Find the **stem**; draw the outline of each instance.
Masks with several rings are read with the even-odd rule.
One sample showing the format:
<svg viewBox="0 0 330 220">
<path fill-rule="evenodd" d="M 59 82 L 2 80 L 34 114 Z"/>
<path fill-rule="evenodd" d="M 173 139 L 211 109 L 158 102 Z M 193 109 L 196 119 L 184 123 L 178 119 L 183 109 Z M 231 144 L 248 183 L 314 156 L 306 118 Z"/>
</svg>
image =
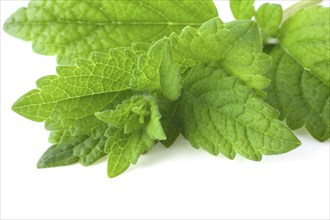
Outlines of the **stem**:
<svg viewBox="0 0 330 220">
<path fill-rule="evenodd" d="M 316 5 L 322 2 L 324 0 L 300 0 L 300 1 L 291 6 L 285 10 L 283 14 L 283 18 L 282 23 L 285 21 L 292 15 L 298 11 L 304 8 L 310 7 L 311 6 Z"/>
</svg>

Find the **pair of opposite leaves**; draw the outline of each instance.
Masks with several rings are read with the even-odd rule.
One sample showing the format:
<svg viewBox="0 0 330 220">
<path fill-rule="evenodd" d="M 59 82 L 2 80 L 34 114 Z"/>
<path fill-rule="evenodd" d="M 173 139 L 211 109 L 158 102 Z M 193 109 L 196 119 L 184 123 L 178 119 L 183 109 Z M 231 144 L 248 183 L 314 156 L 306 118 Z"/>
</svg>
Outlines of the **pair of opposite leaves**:
<svg viewBox="0 0 330 220">
<path fill-rule="evenodd" d="M 38 88 L 29 92 L 15 103 L 13 109 L 20 114 L 35 121 L 46 121 L 46 129 L 51 130 L 49 141 L 55 144 L 43 155 L 39 162 L 39 167 L 46 167 L 70 164 L 78 161 L 84 165 L 91 164 L 108 153 L 108 175 L 112 177 L 120 174 L 143 153 L 149 151 L 156 141 L 162 141 L 166 146 L 170 146 L 181 132 L 196 147 L 200 146 L 214 155 L 220 152 L 229 158 L 234 158 L 236 152 L 250 159 L 261 160 L 261 154 L 273 154 L 287 152 L 300 144 L 288 128 L 277 120 L 278 113 L 260 99 L 265 93 L 261 91 L 270 81 L 262 76 L 268 69 L 271 61 L 270 57 L 262 53 L 262 45 L 259 31 L 255 23 L 248 21 L 239 21 L 223 24 L 218 18 L 207 22 L 197 29 L 204 22 L 218 15 L 212 1 L 128 1 L 70 1 L 66 2 L 46 1 L 31 1 L 29 7 L 21 9 L 8 19 L 4 27 L 6 31 L 17 37 L 27 40 L 32 40 L 35 51 L 44 54 L 57 54 L 59 64 L 73 64 L 74 58 L 79 57 L 73 66 L 58 66 L 58 76 L 47 76 L 37 81 Z M 280 41 L 288 53 L 278 46 L 270 53 L 275 61 L 267 74 L 271 79 L 275 75 L 286 74 L 285 65 L 298 65 L 296 75 L 309 73 L 314 78 L 314 72 L 299 64 L 290 54 L 297 46 L 290 47 L 292 41 L 299 42 L 300 35 L 291 36 L 292 29 L 307 28 L 319 21 L 319 17 L 309 26 L 305 27 L 301 19 L 315 12 L 322 12 L 322 18 L 327 16 L 328 8 L 317 8 L 301 11 L 289 19 L 283 26 Z M 270 90 L 269 102 L 276 106 L 279 90 Z M 171 35 L 151 44 L 135 43 L 132 47 L 120 48 L 136 41 L 150 42 L 167 35 Z M 315 112 L 311 112 L 309 118 L 302 118 L 298 127 L 314 118 Z M 327 95 L 325 108 L 329 108 L 329 94 L 322 93 Z M 325 36 L 321 34 L 322 40 L 313 39 L 318 44 L 322 43 Z M 322 34 L 326 29 L 325 23 L 319 28 Z M 329 130 L 329 121 L 321 120 L 326 126 Z M 328 130 L 322 133 L 325 138 L 330 134 Z M 102 52 L 95 52 L 89 57 L 90 52 L 98 50 Z M 322 109 L 326 117 L 328 109 Z M 113 47 L 109 53 L 102 53 Z M 288 48 L 281 42 L 287 42 Z M 329 48 L 327 41 L 323 44 Z"/>
</svg>

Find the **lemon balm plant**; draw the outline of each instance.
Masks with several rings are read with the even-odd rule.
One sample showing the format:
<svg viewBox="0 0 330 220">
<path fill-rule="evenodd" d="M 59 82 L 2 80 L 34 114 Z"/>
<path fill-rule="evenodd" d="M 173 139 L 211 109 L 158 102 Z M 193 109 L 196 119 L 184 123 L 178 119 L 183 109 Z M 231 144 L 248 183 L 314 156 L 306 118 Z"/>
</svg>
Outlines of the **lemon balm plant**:
<svg viewBox="0 0 330 220">
<path fill-rule="evenodd" d="M 158 141 L 168 148 L 172 145 L 180 133 L 196 148 L 201 148 L 215 155 L 222 154 L 232 160 L 237 153 L 248 159 L 258 161 L 265 155 L 281 154 L 298 147 L 301 143 L 290 130 L 304 126 L 317 140 L 324 141 L 329 138 L 330 116 L 329 63 L 330 43 L 329 30 L 330 12 L 328 7 L 316 6 L 320 1 L 302 1 L 283 11 L 281 5 L 265 3 L 255 10 L 253 0 L 231 0 L 230 5 L 236 21 L 225 23 L 219 18 L 214 3 L 210 0 L 145 0 L 137 1 L 105 0 L 95 1 L 79 0 L 73 1 L 31 0 L 27 7 L 18 10 L 4 23 L 4 30 L 15 37 L 32 42 L 34 52 L 46 55 L 57 55 L 56 75 L 45 76 L 37 81 L 37 87 L 19 98 L 13 106 L 13 110 L 24 117 L 39 122 L 45 122 L 46 129 L 50 131 L 49 141 L 53 144 L 42 156 L 37 164 L 39 168 L 62 166 L 78 162 L 87 167 L 106 155 L 108 159 L 108 177 L 116 177 L 137 161 L 140 155 L 149 151 Z"/>
</svg>

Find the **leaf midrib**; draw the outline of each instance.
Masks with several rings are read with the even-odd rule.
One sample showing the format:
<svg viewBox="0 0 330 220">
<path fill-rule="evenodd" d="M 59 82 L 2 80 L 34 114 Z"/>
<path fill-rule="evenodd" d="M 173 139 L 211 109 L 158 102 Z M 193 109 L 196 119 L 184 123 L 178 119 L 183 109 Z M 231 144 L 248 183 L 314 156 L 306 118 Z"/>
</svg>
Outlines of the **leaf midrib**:
<svg viewBox="0 0 330 220">
<path fill-rule="evenodd" d="M 43 21 L 38 22 L 34 21 L 35 22 L 30 21 L 22 22 L 17 22 L 7 23 L 7 25 L 23 25 L 27 24 L 32 25 L 30 24 L 37 25 L 47 25 L 55 23 L 73 24 L 84 25 L 95 25 L 99 26 L 116 25 L 130 25 L 134 26 L 135 25 L 139 25 L 168 26 L 185 26 L 183 27 L 190 26 L 200 26 L 204 23 L 186 22 L 181 22 L 183 23 L 175 22 L 151 22 L 145 21 L 141 22 L 127 21 L 122 22 L 120 21 L 97 22 L 81 21 L 76 21 L 58 20 L 55 20 L 51 21 L 47 21 L 43 22 Z"/>
</svg>

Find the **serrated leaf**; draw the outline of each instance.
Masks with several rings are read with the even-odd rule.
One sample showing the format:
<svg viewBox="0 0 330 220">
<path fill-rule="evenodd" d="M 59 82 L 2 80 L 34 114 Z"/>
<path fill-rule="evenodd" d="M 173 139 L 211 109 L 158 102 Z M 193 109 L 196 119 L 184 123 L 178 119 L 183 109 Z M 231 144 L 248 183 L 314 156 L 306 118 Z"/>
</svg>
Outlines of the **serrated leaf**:
<svg viewBox="0 0 330 220">
<path fill-rule="evenodd" d="M 153 96 L 149 96 L 135 95 L 131 99 L 123 101 L 123 103 L 119 105 L 113 110 L 109 110 L 95 113 L 96 117 L 109 125 L 123 131 L 125 134 L 129 134 L 141 129 L 146 131 L 146 132 L 152 139 L 159 140 L 163 140 L 167 138 L 164 132 L 160 121 L 161 117 L 157 104 Z"/>
<path fill-rule="evenodd" d="M 145 122 L 147 116 L 151 114 L 148 108 L 148 101 L 145 97 L 136 95 L 131 98 L 131 99 L 123 101 L 121 104 L 117 105 L 115 109 L 99 112 L 95 113 L 96 117 L 106 123 L 117 128 L 124 130 L 124 133 L 130 133 L 141 128 Z M 130 130 L 128 130 L 128 126 L 130 126 Z"/>
<path fill-rule="evenodd" d="M 12 109 L 19 114 L 32 120 L 39 121 L 44 121 L 52 117 L 56 119 L 61 118 L 79 119 L 90 115 L 102 109 L 115 99 L 124 94 L 122 91 L 129 90 L 131 87 L 130 83 L 132 76 L 132 70 L 135 66 L 137 62 L 137 57 L 142 51 L 131 48 L 111 49 L 108 54 L 93 53 L 89 60 L 83 59 L 78 59 L 75 66 L 59 66 L 57 69 L 58 76 L 47 76 L 42 78 L 37 81 L 37 85 L 38 89 L 34 89 L 23 96 L 13 105 Z"/>
<path fill-rule="evenodd" d="M 220 64 L 222 68 L 229 72 L 233 75 L 238 77 L 242 80 L 249 86 L 256 89 L 261 90 L 268 86 L 270 82 L 267 78 L 263 76 L 270 66 L 271 62 L 271 58 L 267 55 L 262 52 L 262 42 L 259 29 L 255 22 L 239 22 L 230 22 L 226 24 L 226 28 L 230 30 L 233 33 L 235 33 L 236 42 L 233 43 L 223 59 Z"/>
<path fill-rule="evenodd" d="M 280 29 L 279 28 L 281 24 L 283 15 L 282 6 L 278 4 L 273 4 L 265 3 L 259 7 L 255 14 L 255 18 L 260 28 L 266 36 L 275 37 L 278 35 Z"/>
<path fill-rule="evenodd" d="M 117 176 L 126 170 L 132 164 L 136 164 L 138 159 L 144 152 L 149 151 L 154 144 L 154 140 L 144 131 L 141 129 L 129 134 L 126 134 L 122 131 L 118 129 L 111 129 L 107 133 L 108 139 L 106 143 L 106 147 L 105 150 L 108 154 L 108 177 L 112 178 Z"/>
<path fill-rule="evenodd" d="M 105 145 L 107 138 L 104 136 L 98 139 L 94 139 L 91 135 L 90 137 L 80 144 L 76 146 L 75 147 L 73 151 L 74 155 L 79 157 L 79 161 L 82 165 L 87 166 L 88 166 L 94 163 L 98 160 L 106 155 L 105 150 Z"/>
<path fill-rule="evenodd" d="M 74 138 L 77 136 L 72 136 L 72 135 L 69 129 L 65 130 L 65 129 L 63 130 L 52 130 L 49 135 L 48 140 L 50 143 L 55 144 L 67 143 L 72 141 L 72 138 Z M 81 137 L 87 137 L 82 135 Z"/>
<path fill-rule="evenodd" d="M 320 141 L 324 141 L 330 138 L 330 87 L 313 74 L 305 69 L 279 46 L 277 46 L 271 50 L 270 54 L 274 60 L 271 68 L 266 75 L 272 80 L 271 86 L 265 90 L 268 94 L 266 101 L 281 112 L 282 116 L 281 119 L 285 118 L 288 126 L 292 129 L 297 129 L 304 126 L 306 127 L 313 137 Z"/>
<path fill-rule="evenodd" d="M 328 86 L 330 85 L 330 34 L 329 36 L 330 28 L 330 7 L 325 7 L 318 6 L 314 7 L 310 7 L 299 11 L 287 19 L 281 29 L 279 37 L 280 43 L 284 50 L 308 71 Z"/>
<path fill-rule="evenodd" d="M 97 139 L 95 139 L 91 136 L 82 135 L 84 136 L 72 136 L 65 142 L 60 143 L 52 146 L 42 155 L 38 162 L 38 168 L 46 168 L 51 167 L 62 166 L 72 164 L 78 162 L 85 166 L 89 166 L 106 155 L 105 150 L 104 152 L 105 144 L 107 138 L 103 136 Z"/>
<path fill-rule="evenodd" d="M 77 137 L 71 137 L 69 142 L 53 145 L 47 149 L 47 151 L 42 155 L 37 164 L 38 169 L 39 168 L 47 168 L 52 167 L 69 165 L 75 163 L 79 161 L 79 157 L 73 154 L 74 147 L 82 142 L 88 138 L 89 137 L 83 136 L 79 136 Z"/>
<path fill-rule="evenodd" d="M 212 67 L 198 66 L 190 70 L 184 80 L 183 85 L 183 93 L 180 99 L 180 115 L 183 125 L 183 134 L 191 143 L 194 147 L 201 147 L 212 154 L 217 155 L 219 152 L 232 160 L 235 156 L 236 152 L 245 157 L 252 160 L 261 160 L 263 154 L 267 155 L 285 153 L 295 148 L 300 145 L 299 141 L 287 127 L 281 122 L 277 120 L 278 113 L 273 109 L 261 100 L 257 98 L 254 90 L 250 88 L 235 76 L 231 76 L 221 69 L 214 70 Z"/>
<path fill-rule="evenodd" d="M 264 88 L 269 84 L 269 80 L 262 76 L 268 69 L 271 63 L 271 58 L 262 52 L 262 43 L 259 30 L 255 22 L 249 21 L 235 21 L 224 24 L 220 19 L 216 18 L 205 23 L 197 30 L 190 27 L 185 28 L 180 35 L 174 34 L 170 36 L 170 44 L 175 62 L 184 67 L 192 67 L 199 64 L 212 62 L 216 65 L 219 65 L 244 81 L 250 86 L 260 90 Z"/>
<path fill-rule="evenodd" d="M 37 164 L 38 169 L 39 168 L 47 168 L 52 167 L 69 165 L 75 163 L 79 161 L 79 157 L 74 156 L 73 154 L 73 150 L 74 146 L 68 143 L 64 143 L 62 144 L 54 145 L 49 148 L 48 149 L 42 156 L 39 160 Z"/>
<path fill-rule="evenodd" d="M 230 6 L 233 16 L 238 20 L 250 20 L 252 17 L 254 13 L 254 0 L 230 0 Z"/>
<path fill-rule="evenodd" d="M 108 0 L 88 1 L 82 0 L 65 1 L 31 0 L 27 8 L 22 8 L 16 11 L 12 16 L 8 18 L 4 25 L 4 30 L 8 33 L 18 38 L 28 41 L 32 41 L 33 49 L 35 52 L 46 55 L 57 55 L 58 64 L 74 64 L 75 57 L 88 58 L 91 52 L 96 51 L 106 52 L 111 48 L 124 46 L 128 46 L 134 42 L 151 42 L 159 39 L 174 32 L 180 32 L 182 28 L 188 25 L 198 27 L 204 22 L 212 18 L 217 16 L 217 11 L 215 6 L 211 0 L 198 0 L 194 1 L 186 0 L 175 1 L 169 0 L 150 0 L 136 1 Z"/>
</svg>

